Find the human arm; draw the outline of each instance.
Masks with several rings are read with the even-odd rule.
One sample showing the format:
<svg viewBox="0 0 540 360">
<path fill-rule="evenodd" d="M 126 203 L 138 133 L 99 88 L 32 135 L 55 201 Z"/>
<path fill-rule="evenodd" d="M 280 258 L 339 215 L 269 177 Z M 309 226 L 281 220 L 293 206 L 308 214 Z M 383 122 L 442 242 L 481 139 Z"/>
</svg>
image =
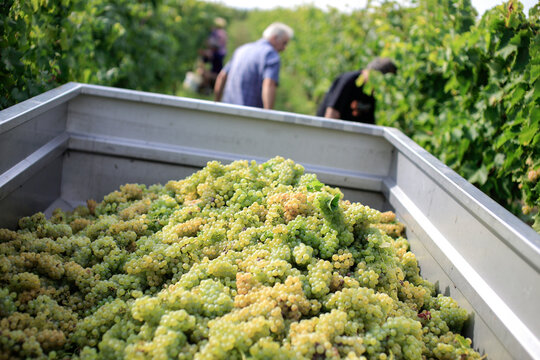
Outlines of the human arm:
<svg viewBox="0 0 540 360">
<path fill-rule="evenodd" d="M 266 54 L 264 65 L 261 76 L 263 80 L 262 83 L 261 93 L 262 107 L 265 109 L 273 109 L 275 104 L 276 93 L 279 80 L 280 64 L 280 57 L 278 53 L 273 49 Z"/>
<path fill-rule="evenodd" d="M 214 88 L 214 100 L 217 101 L 221 101 L 222 96 L 224 87 L 227 80 L 227 74 L 223 69 L 217 76 Z"/>
<path fill-rule="evenodd" d="M 339 111 L 331 107 L 327 107 L 325 111 L 324 116 L 326 118 L 340 119 L 341 114 L 340 113 Z"/>
<path fill-rule="evenodd" d="M 262 88 L 262 94 L 263 108 L 266 109 L 273 109 L 275 102 L 275 100 L 277 84 L 274 80 L 269 78 L 265 78 L 263 81 Z"/>
</svg>

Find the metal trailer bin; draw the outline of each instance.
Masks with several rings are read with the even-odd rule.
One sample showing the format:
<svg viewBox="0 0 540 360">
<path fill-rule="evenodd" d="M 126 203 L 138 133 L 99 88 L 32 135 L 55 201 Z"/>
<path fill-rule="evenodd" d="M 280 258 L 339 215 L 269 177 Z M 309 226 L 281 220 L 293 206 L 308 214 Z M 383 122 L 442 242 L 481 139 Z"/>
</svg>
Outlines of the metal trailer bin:
<svg viewBox="0 0 540 360">
<path fill-rule="evenodd" d="M 40 211 L 50 214 L 57 207 L 69 210 L 89 199 L 101 200 L 104 195 L 127 183 L 155 184 L 186 177 L 213 159 L 226 163 L 239 159 L 264 161 L 277 155 L 292 159 L 317 175 L 322 182 L 340 188 L 349 200 L 358 201 L 380 210 L 393 210 L 406 226 L 406 234 L 418 259 L 423 277 L 438 284 L 441 292 L 454 298 L 473 315 L 467 326 L 465 335 L 473 338 L 473 347 L 493 359 L 540 359 L 540 235 L 420 147 L 396 129 L 275 111 L 257 109 L 136 91 L 74 83 L 69 83 L 0 112 L 0 227 L 15 228 L 18 218 Z"/>
</svg>

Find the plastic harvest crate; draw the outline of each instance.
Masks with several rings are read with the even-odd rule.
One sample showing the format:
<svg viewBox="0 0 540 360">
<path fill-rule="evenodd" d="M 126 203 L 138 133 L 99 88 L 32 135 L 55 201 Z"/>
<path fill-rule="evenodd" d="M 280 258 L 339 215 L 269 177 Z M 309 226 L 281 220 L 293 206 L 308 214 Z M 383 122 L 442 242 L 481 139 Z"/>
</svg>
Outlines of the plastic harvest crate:
<svg viewBox="0 0 540 360">
<path fill-rule="evenodd" d="M 57 207 L 69 210 L 89 199 L 101 200 L 104 195 L 127 183 L 163 184 L 169 180 L 185 178 L 214 159 L 226 163 L 239 159 L 264 161 L 277 155 L 292 159 L 317 175 L 322 182 L 340 188 L 348 200 L 361 202 L 379 210 L 393 210 L 406 226 L 406 234 L 418 259 L 423 277 L 438 284 L 441 292 L 454 298 L 473 315 L 466 327 L 466 335 L 473 339 L 473 347 L 493 359 L 540 359 L 540 235 L 424 150 L 396 129 L 275 111 L 271 111 L 149 93 L 75 83 L 69 83 L 0 112 L 0 227 L 16 228 L 17 218 L 41 211 L 49 214 Z"/>
</svg>

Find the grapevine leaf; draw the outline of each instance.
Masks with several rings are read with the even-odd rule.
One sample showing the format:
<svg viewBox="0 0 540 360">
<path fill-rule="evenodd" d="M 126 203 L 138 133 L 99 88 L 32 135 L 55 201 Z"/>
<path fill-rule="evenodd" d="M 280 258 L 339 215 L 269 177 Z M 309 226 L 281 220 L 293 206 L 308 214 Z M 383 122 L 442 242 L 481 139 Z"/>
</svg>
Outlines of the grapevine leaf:
<svg viewBox="0 0 540 360">
<path fill-rule="evenodd" d="M 524 129 L 519 136 L 519 142 L 520 144 L 525 146 L 529 145 L 531 141 L 538 132 L 538 123 L 534 123 L 533 125 L 528 128 Z"/>
<path fill-rule="evenodd" d="M 530 120 L 533 125 L 534 126 L 538 126 L 538 125 L 540 122 L 540 107 L 536 106 L 533 106 L 533 107 L 530 114 Z"/>
<path fill-rule="evenodd" d="M 502 153 L 499 153 L 495 156 L 494 161 L 494 165 L 498 167 L 501 167 L 503 164 L 505 160 L 506 156 Z"/>
<path fill-rule="evenodd" d="M 524 86 L 519 86 L 513 91 L 512 91 L 510 95 L 512 96 L 510 99 L 509 108 L 513 108 L 516 104 L 522 101 L 524 96 L 526 93 Z"/>
<path fill-rule="evenodd" d="M 485 96 L 488 98 L 488 104 L 491 106 L 495 105 L 495 104 L 500 102 L 503 99 L 504 95 L 504 91 L 497 86 L 493 84 L 491 84 L 486 88 L 485 92 Z"/>
<path fill-rule="evenodd" d="M 31 4 L 34 12 L 36 12 L 39 8 L 40 4 L 39 6 L 39 0 L 31 0 Z"/>
<path fill-rule="evenodd" d="M 335 211 L 338 209 L 339 205 L 340 196 L 337 194 L 328 202 L 328 206 L 331 211 Z"/>
<path fill-rule="evenodd" d="M 320 191 L 324 184 L 317 180 L 314 180 L 309 183 L 306 185 L 308 191 L 313 192 Z"/>
<path fill-rule="evenodd" d="M 448 93 L 455 89 L 459 87 L 459 82 L 455 76 L 453 76 L 453 77 L 449 79 L 445 85 L 444 90 L 445 93 Z"/>
<path fill-rule="evenodd" d="M 530 81 L 533 82 L 537 80 L 540 76 L 540 65 L 534 64 L 531 65 L 530 76 Z"/>
<path fill-rule="evenodd" d="M 475 171 L 471 177 L 468 178 L 469 182 L 474 183 L 480 185 L 484 185 L 486 182 L 488 178 L 488 171 L 485 165 L 482 165 L 479 169 Z"/>
<path fill-rule="evenodd" d="M 540 142 L 540 132 L 536 134 L 533 139 L 531 143 L 531 146 L 534 146 Z"/>
<path fill-rule="evenodd" d="M 512 54 L 515 52 L 517 52 L 518 48 L 517 45 L 510 43 L 509 43 L 498 51 L 496 52 L 496 56 L 500 56 L 501 57 L 505 60 Z"/>
<path fill-rule="evenodd" d="M 535 101 L 539 99 L 540 97 L 540 81 L 535 81 L 535 83 L 534 87 L 535 87 L 533 95 L 533 101 Z"/>
</svg>

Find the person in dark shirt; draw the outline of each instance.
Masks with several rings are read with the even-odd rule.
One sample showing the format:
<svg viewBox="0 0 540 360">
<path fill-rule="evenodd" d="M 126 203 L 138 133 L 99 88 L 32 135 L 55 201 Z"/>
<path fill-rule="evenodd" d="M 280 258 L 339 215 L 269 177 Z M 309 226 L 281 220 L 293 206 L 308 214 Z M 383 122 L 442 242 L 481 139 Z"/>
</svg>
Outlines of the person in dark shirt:
<svg viewBox="0 0 540 360">
<path fill-rule="evenodd" d="M 223 67 L 223 61 L 226 55 L 227 51 L 227 33 L 225 29 L 227 23 L 226 20 L 218 16 L 214 21 L 214 26 L 207 40 L 209 49 L 209 53 L 202 59 L 211 64 L 211 72 L 214 74 L 214 78 L 220 72 Z"/>
<path fill-rule="evenodd" d="M 375 123 L 375 100 L 373 96 L 364 93 L 363 86 L 368 79 L 370 71 L 375 70 L 383 73 L 397 73 L 397 66 L 388 58 L 377 58 L 369 63 L 365 69 L 356 71 L 347 72 L 340 75 L 335 79 L 325 96 L 317 111 L 317 116 L 354 121 L 359 122 L 373 124 Z M 357 80 L 363 85 L 357 86 Z"/>
</svg>

